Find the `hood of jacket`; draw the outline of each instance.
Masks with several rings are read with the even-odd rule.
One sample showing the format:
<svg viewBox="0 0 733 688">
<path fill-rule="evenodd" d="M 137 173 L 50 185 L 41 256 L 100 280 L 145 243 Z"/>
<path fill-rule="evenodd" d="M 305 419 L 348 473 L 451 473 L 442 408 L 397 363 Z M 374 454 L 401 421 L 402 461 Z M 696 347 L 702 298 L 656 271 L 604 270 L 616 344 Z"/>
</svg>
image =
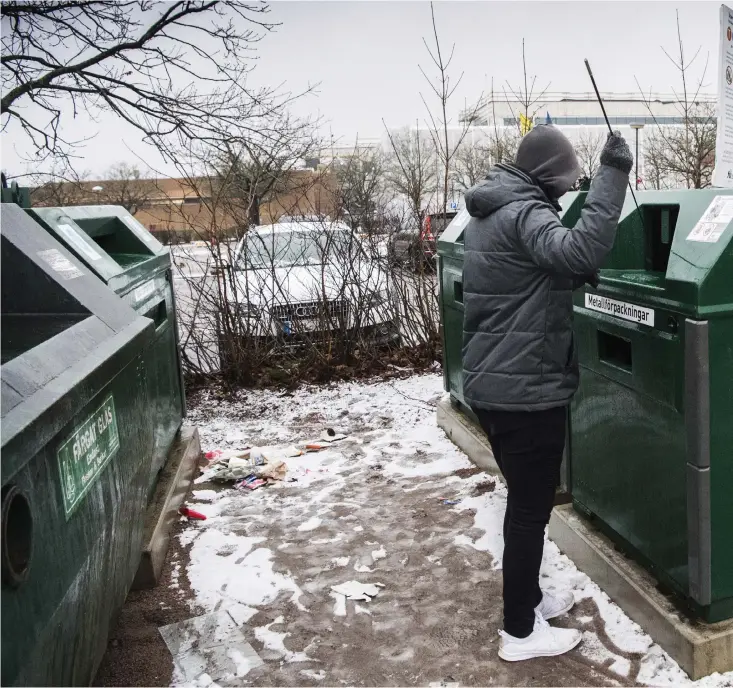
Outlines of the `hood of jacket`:
<svg viewBox="0 0 733 688">
<path fill-rule="evenodd" d="M 548 203 L 559 209 L 557 203 L 548 198 L 535 180 L 527 173 L 511 165 L 500 163 L 490 170 L 485 180 L 468 190 L 465 195 L 465 203 L 468 213 L 475 218 L 485 218 L 492 214 L 502 207 L 514 202 L 535 200 Z"/>
</svg>

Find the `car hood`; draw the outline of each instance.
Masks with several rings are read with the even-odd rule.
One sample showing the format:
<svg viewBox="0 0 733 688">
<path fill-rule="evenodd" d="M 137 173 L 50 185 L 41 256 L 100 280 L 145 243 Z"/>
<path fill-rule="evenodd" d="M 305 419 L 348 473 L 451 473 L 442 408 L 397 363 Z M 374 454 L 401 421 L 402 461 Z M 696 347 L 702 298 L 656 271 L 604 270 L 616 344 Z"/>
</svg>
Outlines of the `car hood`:
<svg viewBox="0 0 733 688">
<path fill-rule="evenodd" d="M 374 262 L 356 266 L 344 266 L 331 264 L 242 271 L 234 271 L 233 278 L 240 302 L 260 306 L 277 305 L 317 301 L 325 298 L 329 300 L 344 298 L 352 302 L 366 291 L 386 291 L 386 274 Z"/>
</svg>

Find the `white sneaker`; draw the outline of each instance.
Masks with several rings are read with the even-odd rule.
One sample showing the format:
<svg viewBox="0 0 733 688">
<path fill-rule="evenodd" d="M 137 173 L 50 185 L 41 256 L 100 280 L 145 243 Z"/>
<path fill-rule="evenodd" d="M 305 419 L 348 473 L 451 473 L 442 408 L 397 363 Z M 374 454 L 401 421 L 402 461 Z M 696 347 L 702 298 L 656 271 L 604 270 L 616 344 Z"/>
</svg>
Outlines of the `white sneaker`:
<svg viewBox="0 0 733 688">
<path fill-rule="evenodd" d="M 540 613 L 545 620 L 549 620 L 557 617 L 569 611 L 575 604 L 574 596 L 572 592 L 568 591 L 555 595 L 551 595 L 545 592 L 542 599 L 541 603 L 536 607 L 536 611 Z"/>
<path fill-rule="evenodd" d="M 573 649 L 580 643 L 582 636 L 580 631 L 573 629 L 564 629 L 551 627 L 538 611 L 536 611 L 535 625 L 532 633 L 527 638 L 516 638 L 500 630 L 501 641 L 498 653 L 500 658 L 512 662 L 526 660 L 541 657 L 547 657 L 561 655 Z"/>
</svg>

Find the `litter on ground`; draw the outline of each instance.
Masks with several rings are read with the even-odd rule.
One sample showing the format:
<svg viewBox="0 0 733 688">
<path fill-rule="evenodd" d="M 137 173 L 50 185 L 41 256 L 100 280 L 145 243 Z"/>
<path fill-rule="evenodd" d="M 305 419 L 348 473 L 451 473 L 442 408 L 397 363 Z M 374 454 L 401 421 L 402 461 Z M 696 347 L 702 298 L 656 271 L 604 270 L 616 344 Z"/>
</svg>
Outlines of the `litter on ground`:
<svg viewBox="0 0 733 688">
<path fill-rule="evenodd" d="M 256 490 L 257 499 L 245 489 L 222 489 L 227 483 L 209 482 L 207 469 L 185 505 L 209 517 L 205 522 L 181 522 L 164 574 L 165 585 L 128 601 L 127 623 L 115 630 L 120 646 L 110 649 L 103 671 L 109 685 L 235 686 L 240 685 L 537 685 L 549 677 L 554 685 L 615 686 L 694 686 L 678 665 L 551 542 L 546 541 L 540 581 L 544 590 L 572 590 L 577 605 L 556 623 L 583 631 L 583 642 L 567 656 L 509 665 L 496 658 L 498 631 L 502 625 L 502 529 L 507 492 L 500 480 L 477 471 L 437 426 L 431 400 L 441 393 L 442 376 L 430 373 L 388 383 L 350 383 L 305 390 L 293 397 L 266 390 L 251 390 L 227 401 L 206 393 L 193 404 L 188 419 L 198 426 L 204 450 L 230 446 L 233 436 L 261 449 L 266 467 L 282 460 L 285 478 Z M 166 651 L 158 629 L 194 615 L 229 614 L 241 634 L 222 635 L 222 644 L 192 650 L 188 660 L 171 654 L 170 674 L 156 672 L 150 653 Z M 317 452 L 285 457 L 288 446 L 300 449 L 334 425 L 344 437 Z M 699 688 L 732 688 L 733 675 L 713 675 L 697 683 Z M 239 451 L 206 468 L 226 467 L 231 459 L 253 460 Z M 143 631 L 154 634 L 159 647 Z"/>
</svg>

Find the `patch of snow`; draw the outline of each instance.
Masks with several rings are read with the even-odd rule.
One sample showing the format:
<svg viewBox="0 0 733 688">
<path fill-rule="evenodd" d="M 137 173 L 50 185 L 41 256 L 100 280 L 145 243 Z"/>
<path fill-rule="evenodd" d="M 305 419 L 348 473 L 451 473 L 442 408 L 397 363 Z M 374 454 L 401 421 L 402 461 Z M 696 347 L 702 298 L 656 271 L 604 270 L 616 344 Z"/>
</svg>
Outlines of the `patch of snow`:
<svg viewBox="0 0 733 688">
<path fill-rule="evenodd" d="M 301 590 L 291 577 L 273 571 L 273 552 L 265 547 L 254 549 L 265 539 L 260 537 L 249 537 L 208 528 L 194 541 L 190 555 L 191 559 L 188 569 L 188 575 L 191 587 L 195 594 L 195 603 L 210 611 L 222 602 L 227 606 L 232 603 L 256 606 L 270 603 L 283 590 L 292 592 L 292 601 L 302 610 L 306 610 L 299 601 Z M 221 556 L 219 552 L 226 552 L 226 556 Z"/>
<path fill-rule="evenodd" d="M 342 594 L 331 591 L 330 596 L 335 600 L 334 609 L 334 616 L 346 616 L 346 596 Z"/>
<path fill-rule="evenodd" d="M 326 673 L 323 669 L 317 672 L 312 670 L 304 670 L 300 671 L 301 676 L 302 675 L 313 680 L 320 681 L 324 680 L 326 676 Z"/>
<path fill-rule="evenodd" d="M 194 490 L 192 493 L 192 499 L 196 501 L 203 502 L 211 502 L 215 500 L 221 496 L 221 493 L 214 490 Z"/>
<path fill-rule="evenodd" d="M 454 507 L 456 511 L 475 510 L 474 527 L 483 531 L 483 535 L 474 541 L 462 534 L 456 536 L 454 541 L 457 546 L 470 546 L 477 550 L 488 552 L 493 558 L 492 568 L 496 570 L 501 569 L 504 546 L 503 535 L 503 522 L 506 505 L 506 488 L 499 482 L 493 491 L 477 497 L 466 498 Z"/>
<path fill-rule="evenodd" d="M 387 556 L 386 550 L 384 549 L 384 545 L 377 550 L 373 550 L 371 553 L 372 559 L 375 561 L 386 558 Z"/>
<path fill-rule="evenodd" d="M 255 637 L 263 644 L 265 648 L 274 652 L 281 656 L 284 661 L 289 663 L 298 662 L 308 662 L 315 661 L 308 657 L 306 653 L 302 652 L 294 652 L 287 649 L 284 642 L 290 633 L 285 632 L 281 633 L 271 630 L 272 626 L 279 625 L 284 623 L 284 617 L 279 617 L 274 621 L 266 626 L 254 628 Z"/>
<path fill-rule="evenodd" d="M 350 560 L 350 557 L 346 556 L 348 557 L 340 557 L 332 558 L 331 560 L 337 568 L 338 567 L 343 567 L 347 566 Z"/>
<path fill-rule="evenodd" d="M 335 537 L 331 538 L 324 538 L 311 540 L 310 543 L 316 545 L 322 545 L 331 544 L 342 541 L 345 537 L 345 534 L 339 532 Z"/>
<path fill-rule="evenodd" d="M 314 516 L 310 518 L 298 526 L 297 531 L 309 531 L 317 529 L 321 524 L 322 522 L 320 518 Z"/>
<path fill-rule="evenodd" d="M 227 606 L 227 611 L 238 626 L 242 626 L 247 623 L 258 613 L 257 609 L 244 604 L 233 603 L 228 605 Z"/>
</svg>

